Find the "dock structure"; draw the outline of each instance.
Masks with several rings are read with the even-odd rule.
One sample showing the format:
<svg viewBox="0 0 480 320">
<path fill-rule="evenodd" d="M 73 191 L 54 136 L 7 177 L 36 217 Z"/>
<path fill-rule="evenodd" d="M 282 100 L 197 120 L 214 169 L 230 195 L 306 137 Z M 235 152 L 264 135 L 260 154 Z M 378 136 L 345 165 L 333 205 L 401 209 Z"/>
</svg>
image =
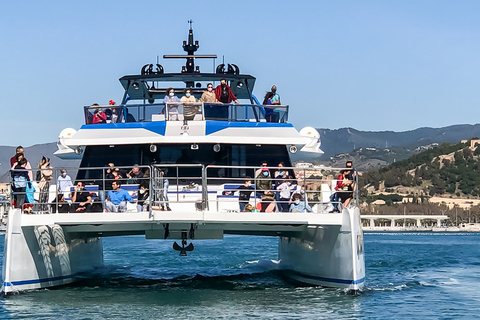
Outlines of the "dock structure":
<svg viewBox="0 0 480 320">
<path fill-rule="evenodd" d="M 363 230 L 369 230 L 384 229 L 385 227 L 396 228 L 406 228 L 407 221 L 415 220 L 416 222 L 415 227 L 420 228 L 425 227 L 424 221 L 436 221 L 436 227 L 441 227 L 443 221 L 449 220 L 449 217 L 446 215 L 361 215 Z M 381 221 L 386 223 L 382 226 L 375 223 Z"/>
</svg>

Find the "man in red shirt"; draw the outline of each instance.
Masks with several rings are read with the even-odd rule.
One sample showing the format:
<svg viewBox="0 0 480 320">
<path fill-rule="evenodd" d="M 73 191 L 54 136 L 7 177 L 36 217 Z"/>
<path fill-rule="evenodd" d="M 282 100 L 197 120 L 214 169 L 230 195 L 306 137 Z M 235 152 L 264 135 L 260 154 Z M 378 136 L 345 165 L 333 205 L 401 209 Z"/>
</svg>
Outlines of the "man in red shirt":
<svg viewBox="0 0 480 320">
<path fill-rule="evenodd" d="M 238 104 L 240 104 L 239 103 L 236 97 L 233 93 L 231 89 L 227 84 L 225 79 L 224 78 L 220 80 L 221 84 L 217 86 L 215 90 L 215 94 L 216 102 L 227 103 L 231 103 L 231 101 L 233 101 Z"/>
<path fill-rule="evenodd" d="M 16 149 L 16 154 L 11 158 L 10 159 L 10 167 L 12 167 L 17 161 L 17 156 L 20 154 L 24 155 L 24 148 L 22 146 L 18 146 Z"/>
</svg>

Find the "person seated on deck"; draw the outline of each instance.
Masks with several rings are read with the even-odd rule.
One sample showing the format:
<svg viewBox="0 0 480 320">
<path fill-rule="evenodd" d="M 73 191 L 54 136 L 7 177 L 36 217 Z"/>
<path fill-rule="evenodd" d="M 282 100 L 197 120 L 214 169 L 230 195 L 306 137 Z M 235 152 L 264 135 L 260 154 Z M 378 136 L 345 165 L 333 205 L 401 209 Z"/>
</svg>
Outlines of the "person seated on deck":
<svg viewBox="0 0 480 320">
<path fill-rule="evenodd" d="M 178 106 L 177 102 L 180 102 L 180 100 L 175 94 L 175 90 L 171 87 L 166 90 L 166 94 L 164 98 L 164 102 L 168 111 L 168 120 L 173 121 L 178 121 L 179 117 Z M 161 114 L 165 114 L 165 107 L 161 112 Z"/>
<path fill-rule="evenodd" d="M 121 183 L 118 181 L 112 181 L 112 190 L 108 192 L 106 204 L 106 208 L 108 212 L 125 212 L 127 208 L 127 201 L 134 204 L 134 200 L 126 190 L 121 189 Z"/>
<path fill-rule="evenodd" d="M 259 210 L 255 208 L 252 204 L 248 203 L 245 207 L 243 211 L 244 212 L 259 212 Z"/>
<path fill-rule="evenodd" d="M 78 181 L 76 185 L 75 190 L 72 197 L 73 209 L 73 211 L 77 213 L 89 211 L 90 207 L 92 203 L 93 202 L 91 193 L 85 190 L 84 184 L 82 181 Z"/>
<path fill-rule="evenodd" d="M 277 210 L 277 208 L 276 203 L 274 199 L 274 195 L 273 191 L 268 191 L 263 195 L 261 196 L 261 200 L 262 201 L 257 204 L 257 208 L 260 212 L 264 212 L 269 213 L 278 211 Z"/>
<path fill-rule="evenodd" d="M 307 201 L 302 201 L 302 197 L 299 193 L 295 193 L 293 196 L 293 201 L 291 205 L 290 204 L 289 212 L 312 212 L 312 210 L 310 206 L 305 202 Z"/>
<path fill-rule="evenodd" d="M 54 212 L 63 213 L 69 213 L 71 208 L 70 204 L 66 201 L 65 200 L 64 194 L 61 193 L 57 195 L 57 196 L 51 203 L 51 212 L 56 213 Z"/>
<path fill-rule="evenodd" d="M 142 184 L 140 187 L 138 195 L 137 206 L 137 212 L 148 211 L 149 209 L 149 191 L 146 185 Z"/>
<path fill-rule="evenodd" d="M 141 181 L 144 176 L 144 174 L 140 169 L 137 163 L 133 167 L 126 175 L 128 179 L 127 180 L 127 184 L 140 184 Z"/>
<path fill-rule="evenodd" d="M 196 101 L 195 97 L 191 94 L 191 88 L 187 88 L 183 90 L 185 95 L 180 99 L 180 102 L 184 103 L 183 108 L 184 122 L 193 120 L 198 110 L 198 106 L 197 105 L 193 105 L 191 104 L 196 102 Z"/>
</svg>

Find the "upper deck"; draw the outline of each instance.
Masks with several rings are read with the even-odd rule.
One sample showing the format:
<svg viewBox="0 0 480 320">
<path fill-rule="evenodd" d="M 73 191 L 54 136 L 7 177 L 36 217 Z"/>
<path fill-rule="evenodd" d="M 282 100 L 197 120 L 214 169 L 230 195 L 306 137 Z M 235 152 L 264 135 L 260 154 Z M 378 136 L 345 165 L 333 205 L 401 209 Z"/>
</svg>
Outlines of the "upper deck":
<svg viewBox="0 0 480 320">
<path fill-rule="evenodd" d="M 96 112 L 100 112 L 104 113 L 106 119 L 104 123 L 117 123 L 163 121 L 186 121 L 185 113 L 194 110 L 194 115 L 190 121 L 204 121 L 209 120 L 235 122 L 255 122 L 288 123 L 288 111 L 289 107 L 285 105 L 268 106 L 249 104 L 231 104 L 194 102 L 188 103 L 172 102 L 170 103 L 142 103 L 122 105 L 118 106 L 114 105 L 104 106 L 84 106 L 85 124 L 89 125 L 96 124 L 94 120 L 94 116 Z"/>
</svg>

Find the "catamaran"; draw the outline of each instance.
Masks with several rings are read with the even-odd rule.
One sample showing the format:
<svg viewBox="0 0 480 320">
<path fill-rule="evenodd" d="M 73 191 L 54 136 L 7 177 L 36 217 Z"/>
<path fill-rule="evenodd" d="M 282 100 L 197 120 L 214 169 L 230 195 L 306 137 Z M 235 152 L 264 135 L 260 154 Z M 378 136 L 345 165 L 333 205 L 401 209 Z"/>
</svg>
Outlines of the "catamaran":
<svg viewBox="0 0 480 320">
<path fill-rule="evenodd" d="M 193 30 L 190 24 L 188 40 L 183 42 L 184 55 L 164 55 L 164 59 L 187 59 L 179 73 L 166 73 L 159 63 L 142 66 L 140 74 L 123 76 L 120 81 L 125 91 L 119 104 L 84 106 L 85 124 L 78 130 L 67 128 L 60 133 L 56 155 L 65 159 L 82 159 L 74 180 L 83 182 L 92 202 L 87 211 L 59 213 L 59 202 L 52 202 L 60 191 L 52 187 L 48 204 L 34 205 L 33 214 L 26 214 L 20 209 L 10 209 L 5 239 L 2 279 L 3 294 L 67 284 L 76 280 L 78 275 L 103 266 L 102 237 L 143 235 L 148 239 L 164 239 L 172 242 L 172 254 L 195 254 L 194 247 L 203 245 L 201 239 L 222 239 L 226 234 L 271 236 L 279 239 L 278 255 L 279 267 L 289 279 L 302 285 L 316 285 L 358 290 L 364 285 L 365 275 L 363 240 L 358 203 L 354 189 L 352 202 L 339 213 L 331 212 L 330 197 L 339 169 L 324 167 L 294 167 L 289 156 L 297 152 L 321 152 L 319 132 L 309 127 L 297 131 L 288 120 L 290 109 L 288 105 L 261 105 L 253 94 L 255 77 L 241 73 L 236 64 L 219 64 L 214 72 L 204 73 L 195 64 L 196 59 L 215 59 L 216 55 L 194 55 L 200 44 L 194 40 Z M 106 212 L 105 201 L 113 179 L 108 170 L 128 171 L 135 166 L 142 172 L 142 179 L 133 182 L 124 176 L 121 187 L 136 199 L 142 184 L 149 192 L 149 197 L 138 213 L 136 204 L 127 204 L 125 212 Z M 174 102 L 164 101 L 167 90 L 179 96 L 187 87 L 197 101 L 210 83 L 217 84 L 223 78 L 240 103 L 196 102 Z M 276 194 L 274 171 L 286 171 L 280 178 L 299 194 L 305 205 L 312 208 L 312 212 L 284 212 L 279 209 L 281 201 Z M 238 190 L 245 180 L 251 180 L 253 190 L 246 201 L 254 208 L 253 212 L 240 211 Z M 270 190 L 260 189 L 261 179 L 269 179 Z M 273 210 L 265 210 L 265 201 L 273 204 Z M 66 197 L 65 202 L 72 201 L 73 189 Z M 97 113 L 103 114 L 100 121 L 93 121 Z M 60 175 L 54 170 L 53 181 Z M 268 172 L 263 178 L 259 173 Z M 265 161 L 267 166 L 259 167 Z"/>
</svg>

